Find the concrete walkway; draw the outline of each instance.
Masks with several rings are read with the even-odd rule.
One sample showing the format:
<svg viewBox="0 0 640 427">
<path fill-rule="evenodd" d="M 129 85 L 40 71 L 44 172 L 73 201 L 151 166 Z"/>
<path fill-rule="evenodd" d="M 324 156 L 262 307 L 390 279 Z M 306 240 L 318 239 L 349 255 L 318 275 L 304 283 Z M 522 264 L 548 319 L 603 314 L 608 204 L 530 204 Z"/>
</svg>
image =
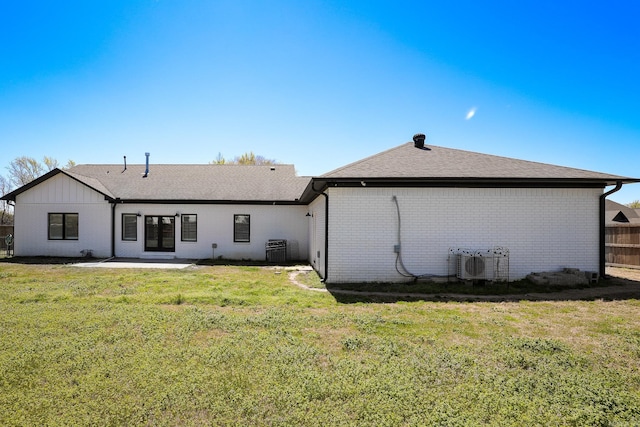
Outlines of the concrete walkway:
<svg viewBox="0 0 640 427">
<path fill-rule="evenodd" d="M 115 258 L 110 258 L 108 259 L 92 262 L 84 262 L 72 264 L 69 266 L 76 267 L 113 268 L 127 268 L 150 269 L 183 269 L 195 265 L 195 263 L 189 260 L 181 259 L 168 259 L 164 260 L 154 259 L 137 259 Z"/>
</svg>

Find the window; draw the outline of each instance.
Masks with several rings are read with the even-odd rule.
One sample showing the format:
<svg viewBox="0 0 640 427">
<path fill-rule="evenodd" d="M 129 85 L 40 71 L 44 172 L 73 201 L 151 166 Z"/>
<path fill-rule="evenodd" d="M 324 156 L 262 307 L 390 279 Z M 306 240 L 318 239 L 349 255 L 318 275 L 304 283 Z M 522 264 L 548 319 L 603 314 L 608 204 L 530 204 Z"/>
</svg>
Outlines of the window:
<svg viewBox="0 0 640 427">
<path fill-rule="evenodd" d="M 240 214 L 236 214 L 234 217 L 234 242 L 250 242 L 250 215 Z"/>
<path fill-rule="evenodd" d="M 193 214 L 181 214 L 181 241 L 197 241 L 197 215 Z"/>
<path fill-rule="evenodd" d="M 122 240 L 129 241 L 137 241 L 137 214 L 122 214 Z"/>
<path fill-rule="evenodd" d="M 48 238 L 51 240 L 78 240 L 78 213 L 48 213 Z"/>
</svg>

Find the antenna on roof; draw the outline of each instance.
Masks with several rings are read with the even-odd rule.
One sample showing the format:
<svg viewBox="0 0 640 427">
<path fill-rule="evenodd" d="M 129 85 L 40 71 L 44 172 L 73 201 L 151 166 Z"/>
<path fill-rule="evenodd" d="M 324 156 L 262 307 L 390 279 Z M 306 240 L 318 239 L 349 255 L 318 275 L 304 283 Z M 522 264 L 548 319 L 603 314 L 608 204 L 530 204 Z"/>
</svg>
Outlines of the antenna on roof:
<svg viewBox="0 0 640 427">
<path fill-rule="evenodd" d="M 124 168 L 122 172 L 123 174 L 124 170 L 125 172 L 127 168 L 126 161 L 126 155 L 122 157 L 124 157 Z"/>
</svg>

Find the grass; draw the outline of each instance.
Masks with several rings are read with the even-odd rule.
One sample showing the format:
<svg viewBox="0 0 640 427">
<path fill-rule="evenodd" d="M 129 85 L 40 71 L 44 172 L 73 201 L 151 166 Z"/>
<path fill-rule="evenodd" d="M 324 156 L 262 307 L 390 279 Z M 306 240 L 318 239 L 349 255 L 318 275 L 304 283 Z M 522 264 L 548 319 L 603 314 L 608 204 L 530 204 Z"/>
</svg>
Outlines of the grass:
<svg viewBox="0 0 640 427">
<path fill-rule="evenodd" d="M 640 304 L 638 300 L 480 303 L 409 302 L 340 304 L 331 294 L 303 290 L 289 283 L 287 276 L 268 268 L 214 265 L 185 270 L 120 270 L 75 268 L 62 265 L 28 265 L 0 262 L 0 425 L 155 425 L 304 426 L 349 425 L 369 426 L 460 425 L 640 425 Z"/>
</svg>

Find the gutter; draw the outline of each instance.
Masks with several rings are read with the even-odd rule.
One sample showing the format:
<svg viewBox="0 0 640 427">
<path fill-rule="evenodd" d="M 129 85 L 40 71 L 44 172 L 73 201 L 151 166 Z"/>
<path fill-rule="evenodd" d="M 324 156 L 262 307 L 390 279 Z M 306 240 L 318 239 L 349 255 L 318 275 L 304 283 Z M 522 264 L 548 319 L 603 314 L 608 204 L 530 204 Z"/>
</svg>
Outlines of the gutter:
<svg viewBox="0 0 640 427">
<path fill-rule="evenodd" d="M 325 273 L 322 281 L 326 283 L 327 277 L 329 276 L 328 263 L 328 246 L 329 236 L 328 232 L 329 228 L 329 195 L 322 191 L 316 190 L 314 186 L 315 182 L 312 180 L 311 187 L 312 191 L 317 194 L 325 196 L 325 231 L 324 254 L 324 269 Z"/>
<path fill-rule="evenodd" d="M 606 258 L 606 252 L 605 241 L 606 237 L 605 218 L 606 213 L 605 202 L 606 197 L 620 190 L 622 186 L 622 181 L 618 180 L 615 187 L 611 190 L 601 195 L 599 200 L 600 216 L 599 243 L 599 276 L 605 278 Z"/>
</svg>

